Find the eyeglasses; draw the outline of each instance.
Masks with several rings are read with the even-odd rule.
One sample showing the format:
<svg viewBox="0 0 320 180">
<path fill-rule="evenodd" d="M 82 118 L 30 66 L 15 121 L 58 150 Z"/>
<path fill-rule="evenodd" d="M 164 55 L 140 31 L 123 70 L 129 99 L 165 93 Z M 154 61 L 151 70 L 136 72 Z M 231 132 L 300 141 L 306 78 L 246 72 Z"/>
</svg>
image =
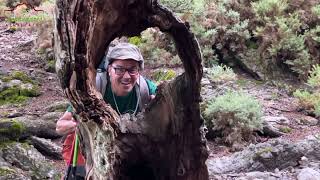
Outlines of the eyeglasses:
<svg viewBox="0 0 320 180">
<path fill-rule="evenodd" d="M 116 74 L 120 76 L 123 76 L 127 70 L 128 73 L 130 73 L 128 74 L 133 76 L 138 74 L 139 73 L 139 69 L 136 67 L 131 68 L 129 69 L 122 67 L 116 67 L 112 66 L 112 67 L 115 71 L 115 75 Z"/>
</svg>

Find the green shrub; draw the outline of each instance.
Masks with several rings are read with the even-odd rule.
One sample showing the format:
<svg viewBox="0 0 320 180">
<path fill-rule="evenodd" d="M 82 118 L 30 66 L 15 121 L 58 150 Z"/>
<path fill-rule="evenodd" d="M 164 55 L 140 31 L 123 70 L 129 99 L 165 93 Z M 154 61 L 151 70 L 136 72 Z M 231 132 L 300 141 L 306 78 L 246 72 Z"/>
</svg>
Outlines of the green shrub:
<svg viewBox="0 0 320 180">
<path fill-rule="evenodd" d="M 159 2 L 169 8 L 173 11 L 177 13 L 182 13 L 190 11 L 194 8 L 193 5 L 193 0 L 160 0 Z"/>
<path fill-rule="evenodd" d="M 308 82 L 309 85 L 313 87 L 320 87 L 320 65 L 314 65 L 311 71 L 307 82 Z"/>
<path fill-rule="evenodd" d="M 320 64 L 318 50 L 320 39 L 320 28 L 318 24 L 319 19 L 317 14 L 319 7 L 319 2 L 312 1 L 276 0 L 242 1 L 218 0 L 206 1 L 201 8 L 195 8 L 192 14 L 188 20 L 190 22 L 191 28 L 197 37 L 203 53 L 203 63 L 205 67 L 210 67 L 217 62 L 227 64 L 230 66 L 239 66 L 251 74 L 265 80 L 272 79 L 272 80 L 287 79 L 291 78 L 306 81 L 312 65 Z"/>
<path fill-rule="evenodd" d="M 171 69 L 167 70 L 160 70 L 162 69 L 155 71 L 152 76 L 152 79 L 157 83 L 161 83 L 159 82 L 170 80 L 176 77 L 176 73 L 175 71 Z"/>
<path fill-rule="evenodd" d="M 238 143 L 242 141 L 250 141 L 252 137 L 252 132 L 255 130 L 260 130 L 262 127 L 262 118 L 261 120 L 262 112 L 262 108 L 258 101 L 252 97 L 246 94 L 237 92 L 227 92 L 226 94 L 215 98 L 208 103 L 207 107 L 204 112 L 206 123 L 209 129 L 219 130 L 222 131 L 223 141 L 231 145 L 237 142 Z"/>
<path fill-rule="evenodd" d="M 236 75 L 231 68 L 226 66 L 227 65 L 214 65 L 212 68 L 208 68 L 208 75 L 210 80 L 216 83 L 221 83 L 230 81 L 234 81 L 237 80 L 237 76 Z"/>
<path fill-rule="evenodd" d="M 298 98 L 300 104 L 305 110 L 313 112 L 317 112 L 318 114 L 319 107 L 318 107 L 320 103 L 320 92 L 309 92 L 305 90 L 297 90 L 293 93 L 294 97 Z"/>
<path fill-rule="evenodd" d="M 266 18 L 275 17 L 283 14 L 286 9 L 287 9 L 288 5 L 286 0 L 259 0 L 261 1 L 253 2 L 252 3 L 252 7 L 257 16 L 264 19 Z"/>
<path fill-rule="evenodd" d="M 161 32 L 160 31 L 159 29 L 149 28 L 141 33 L 141 37 L 140 39 L 136 38 L 130 38 L 129 41 L 136 43 L 140 50 L 143 55 L 145 62 L 147 65 L 156 66 L 162 65 L 169 66 L 174 65 L 178 65 L 182 64 L 180 59 L 177 55 L 173 42 L 169 36 Z"/>
<path fill-rule="evenodd" d="M 134 37 L 130 37 L 129 39 L 129 43 L 133 44 L 137 46 L 140 45 L 142 40 L 141 41 L 141 37 L 135 36 Z"/>
<path fill-rule="evenodd" d="M 312 13 L 319 17 L 320 15 L 320 4 L 317 5 L 311 8 Z"/>
</svg>

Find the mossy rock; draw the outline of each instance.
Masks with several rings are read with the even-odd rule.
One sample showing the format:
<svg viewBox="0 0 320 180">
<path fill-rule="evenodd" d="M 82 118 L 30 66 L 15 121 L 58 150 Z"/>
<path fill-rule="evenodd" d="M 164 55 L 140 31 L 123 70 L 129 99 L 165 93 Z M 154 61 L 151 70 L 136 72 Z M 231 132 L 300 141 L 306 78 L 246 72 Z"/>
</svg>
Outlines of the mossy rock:
<svg viewBox="0 0 320 180">
<path fill-rule="evenodd" d="M 21 71 L 14 71 L 8 76 L 6 76 L 1 78 L 4 82 L 8 82 L 15 79 L 20 80 L 24 83 L 38 84 L 33 80 L 25 73 Z"/>
<path fill-rule="evenodd" d="M 11 140 L 18 140 L 21 136 L 26 130 L 26 129 L 23 124 L 13 119 L 3 119 L 1 120 L 0 121 L 0 142 L 5 142 Z"/>
<path fill-rule="evenodd" d="M 25 89 L 17 86 L 11 87 L 8 88 L 0 92 L 0 105 L 9 104 L 15 104 L 22 103 L 29 99 L 29 97 L 35 97 L 40 95 L 39 87 L 37 85 L 33 85 L 32 88 L 28 89 L 27 88 Z"/>
</svg>

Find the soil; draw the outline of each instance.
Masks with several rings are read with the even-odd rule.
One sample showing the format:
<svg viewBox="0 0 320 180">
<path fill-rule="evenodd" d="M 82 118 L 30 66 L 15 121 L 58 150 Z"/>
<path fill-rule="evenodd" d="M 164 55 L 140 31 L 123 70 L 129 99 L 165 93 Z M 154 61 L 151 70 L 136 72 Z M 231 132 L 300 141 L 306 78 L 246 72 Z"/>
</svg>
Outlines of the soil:
<svg viewBox="0 0 320 180">
<path fill-rule="evenodd" d="M 42 75 L 36 79 L 40 82 L 41 91 L 41 95 L 37 97 L 32 98 L 25 103 L 18 105 L 5 105 L 0 108 L 0 117 L 7 113 L 18 112 L 25 114 L 42 115 L 45 113 L 45 108 L 52 103 L 62 101 L 66 99 L 62 89 L 61 89 L 57 75 L 55 73 L 45 72 L 44 67 L 45 61 L 42 56 L 37 53 L 33 43 L 37 36 L 37 32 L 31 28 L 22 28 L 14 32 L 9 31 L 10 24 L 4 21 L 0 21 L 0 74 L 5 74 L 15 70 L 22 71 L 30 75 L 34 72 L 37 72 Z M 254 96 L 262 103 L 264 110 L 264 115 L 273 116 L 284 116 L 288 118 L 289 122 L 288 126 L 293 130 L 280 138 L 296 141 L 302 139 L 307 136 L 313 134 L 320 133 L 320 127 L 316 125 L 304 124 L 299 122 L 298 120 L 312 118 L 299 109 L 299 106 L 297 100 L 291 96 L 284 90 L 274 86 L 263 83 L 257 83 L 252 79 L 244 75 L 239 75 L 239 77 L 244 79 L 247 83 L 245 84 L 243 90 Z M 229 147 L 214 141 L 208 141 L 208 145 L 210 149 L 210 153 L 209 158 L 214 158 L 224 156 L 233 153 Z M 262 137 L 258 139 L 261 142 L 270 140 L 266 137 Z M 61 165 L 63 162 L 56 162 Z M 147 69 L 148 72 L 153 70 Z"/>
</svg>

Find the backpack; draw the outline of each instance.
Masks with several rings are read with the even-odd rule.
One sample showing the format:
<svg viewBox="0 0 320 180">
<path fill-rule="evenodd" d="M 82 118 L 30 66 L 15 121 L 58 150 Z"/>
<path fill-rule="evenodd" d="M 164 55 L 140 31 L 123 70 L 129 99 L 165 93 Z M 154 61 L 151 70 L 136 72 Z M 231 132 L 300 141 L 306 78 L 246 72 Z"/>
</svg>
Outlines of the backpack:
<svg viewBox="0 0 320 180">
<path fill-rule="evenodd" d="M 135 88 L 136 94 L 140 94 L 139 109 L 140 111 L 149 103 L 150 99 L 149 88 L 145 78 L 144 77 L 140 75 L 135 86 Z M 96 81 L 96 86 L 97 90 L 102 94 L 103 98 L 104 96 L 108 82 L 108 78 L 105 67 L 105 60 L 103 60 L 101 64 L 99 66 L 97 70 Z"/>
</svg>

